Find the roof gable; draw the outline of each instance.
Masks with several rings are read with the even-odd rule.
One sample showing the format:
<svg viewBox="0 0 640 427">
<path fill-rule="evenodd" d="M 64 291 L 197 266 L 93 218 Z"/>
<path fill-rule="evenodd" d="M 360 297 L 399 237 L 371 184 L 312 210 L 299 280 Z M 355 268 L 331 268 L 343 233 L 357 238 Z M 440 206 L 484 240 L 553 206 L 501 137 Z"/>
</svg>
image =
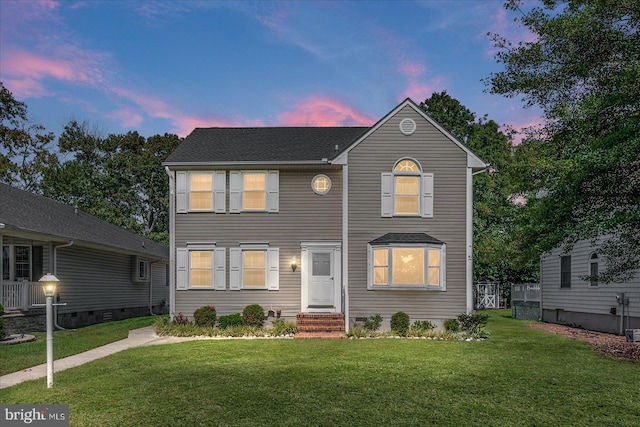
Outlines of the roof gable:
<svg viewBox="0 0 640 427">
<path fill-rule="evenodd" d="M 404 108 L 408 106 L 432 125 L 448 139 L 467 154 L 467 167 L 471 168 L 475 171 L 481 171 L 486 169 L 489 165 L 485 162 L 467 146 L 446 130 L 434 119 L 423 110 L 413 101 L 408 97 L 364 133 L 345 150 L 331 162 L 339 164 L 346 163 L 347 154 L 356 147 L 369 136 L 377 130 Z"/>
<path fill-rule="evenodd" d="M 168 246 L 149 240 L 62 203 L 49 198 L 18 189 L 5 184 L 0 184 L 0 222 L 8 230 L 16 230 L 54 236 L 61 239 L 110 247 L 118 250 L 165 259 L 169 258 Z"/>
</svg>

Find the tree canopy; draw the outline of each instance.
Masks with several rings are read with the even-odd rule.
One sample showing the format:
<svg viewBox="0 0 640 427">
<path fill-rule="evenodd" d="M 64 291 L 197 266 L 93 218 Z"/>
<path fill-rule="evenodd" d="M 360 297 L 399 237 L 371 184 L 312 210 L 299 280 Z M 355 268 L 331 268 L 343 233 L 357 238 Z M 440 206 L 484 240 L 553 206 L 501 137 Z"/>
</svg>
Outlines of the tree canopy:
<svg viewBox="0 0 640 427">
<path fill-rule="evenodd" d="M 43 171 L 56 162 L 57 158 L 51 150 L 51 143 L 55 136 L 51 133 L 47 133 L 41 125 L 31 124 L 28 119 L 26 104 L 16 100 L 11 92 L 0 81 L 0 181 L 7 184 L 33 192 L 37 190 Z"/>
<path fill-rule="evenodd" d="M 511 0 L 505 5 L 535 37 L 535 41 L 513 44 L 498 35 L 492 37 L 498 50 L 497 60 L 504 64 L 504 71 L 492 74 L 486 81 L 491 92 L 511 97 L 522 96 L 525 106 L 539 106 L 543 109 L 545 122 L 538 137 L 527 141 L 517 148 L 512 169 L 512 191 L 526 198 L 526 209 L 517 218 L 515 228 L 523 261 L 530 260 L 555 247 L 561 246 L 568 251 L 577 240 L 590 239 L 607 259 L 607 269 L 598 278 L 604 282 L 629 280 L 640 263 L 640 6 L 636 0 L 621 0 L 614 2 L 602 0 L 546 0 L 539 6 L 524 12 L 521 0 Z"/>
</svg>

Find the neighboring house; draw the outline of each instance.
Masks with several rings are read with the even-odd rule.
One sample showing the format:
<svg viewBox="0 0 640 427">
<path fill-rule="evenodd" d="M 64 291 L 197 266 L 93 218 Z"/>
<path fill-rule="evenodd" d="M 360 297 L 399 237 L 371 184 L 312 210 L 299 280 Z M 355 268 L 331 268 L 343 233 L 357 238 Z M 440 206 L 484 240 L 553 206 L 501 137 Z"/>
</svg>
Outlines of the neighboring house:
<svg viewBox="0 0 640 427">
<path fill-rule="evenodd" d="M 195 309 L 206 304 L 214 305 L 220 315 L 241 312 L 246 305 L 257 303 L 290 319 L 305 313 L 326 313 L 332 318 L 346 316 L 347 328 L 359 319 L 380 313 L 387 328 L 392 314 L 403 310 L 414 320 L 429 320 L 441 326 L 445 320 L 472 309 L 472 176 L 488 166 L 408 98 L 371 127 L 196 128 L 164 162 L 171 177 L 171 313 L 192 316 Z"/>
<path fill-rule="evenodd" d="M 588 240 L 577 242 L 570 252 L 564 254 L 559 248 L 541 257 L 540 273 L 542 321 L 572 325 L 603 332 L 623 334 L 625 328 L 640 328 L 640 267 L 632 280 L 624 283 L 604 283 L 589 279 L 590 276 L 595 276 L 606 269 L 606 260 Z M 620 296 L 624 293 L 624 304 Z M 621 322 L 624 313 L 624 323 Z"/>
<path fill-rule="evenodd" d="M 0 267 L 0 300 L 7 311 L 26 313 L 39 312 L 33 305 L 44 302 L 42 287 L 38 280 L 48 272 L 55 274 L 60 281 L 57 290 L 57 300 L 68 305 L 57 307 L 57 323 L 63 327 L 74 327 L 111 320 L 161 313 L 169 298 L 168 277 L 168 247 L 139 236 L 54 200 L 5 185 L 0 183 L 0 240 L 2 244 L 2 263 Z"/>
</svg>

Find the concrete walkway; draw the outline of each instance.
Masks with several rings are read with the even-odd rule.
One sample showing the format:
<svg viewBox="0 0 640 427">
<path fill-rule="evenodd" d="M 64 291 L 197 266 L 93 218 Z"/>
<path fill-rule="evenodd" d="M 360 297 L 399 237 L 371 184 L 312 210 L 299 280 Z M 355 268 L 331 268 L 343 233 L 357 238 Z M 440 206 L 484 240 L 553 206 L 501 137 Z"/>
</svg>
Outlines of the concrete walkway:
<svg viewBox="0 0 640 427">
<path fill-rule="evenodd" d="M 160 344 L 172 343 L 193 340 L 198 338 L 160 337 L 155 332 L 153 326 L 149 326 L 144 328 L 133 330 L 129 332 L 128 338 L 95 348 L 86 352 L 60 359 L 54 361 L 54 373 L 78 366 L 91 361 L 99 359 L 126 349 L 137 347 Z M 0 389 L 6 388 L 27 381 L 47 377 L 47 369 L 46 363 L 17 372 L 5 375 L 0 377 Z"/>
</svg>

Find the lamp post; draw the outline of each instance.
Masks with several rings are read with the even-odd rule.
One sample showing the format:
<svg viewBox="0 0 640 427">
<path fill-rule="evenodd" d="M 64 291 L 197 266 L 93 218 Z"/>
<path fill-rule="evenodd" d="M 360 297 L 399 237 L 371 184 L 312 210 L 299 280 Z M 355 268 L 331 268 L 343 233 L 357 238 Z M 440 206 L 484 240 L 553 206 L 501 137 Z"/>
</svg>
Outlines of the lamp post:
<svg viewBox="0 0 640 427">
<path fill-rule="evenodd" d="M 56 291 L 56 286 L 59 281 L 56 276 L 50 273 L 48 273 L 38 280 L 43 283 L 43 290 L 46 297 L 46 333 L 47 355 L 47 388 L 53 388 L 53 374 L 54 370 L 53 363 L 53 298 Z"/>
</svg>

